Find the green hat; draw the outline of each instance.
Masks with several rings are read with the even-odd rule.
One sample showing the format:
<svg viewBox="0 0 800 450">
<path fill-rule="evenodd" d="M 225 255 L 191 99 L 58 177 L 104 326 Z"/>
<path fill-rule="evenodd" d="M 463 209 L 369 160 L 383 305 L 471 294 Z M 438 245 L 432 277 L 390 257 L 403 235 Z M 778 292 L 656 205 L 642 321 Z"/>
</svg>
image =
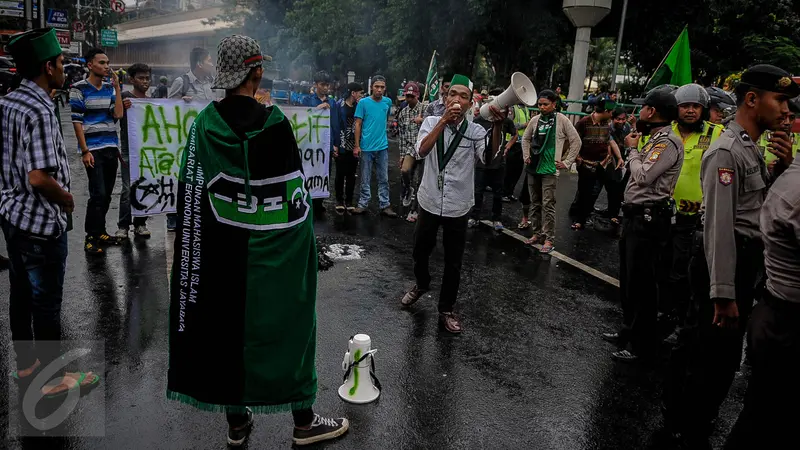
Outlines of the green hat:
<svg viewBox="0 0 800 450">
<path fill-rule="evenodd" d="M 39 28 L 14 35 L 8 45 L 8 49 L 15 60 L 37 64 L 53 58 L 59 55 L 63 52 L 56 36 L 56 30 L 53 28 Z"/>
<path fill-rule="evenodd" d="M 466 76 L 458 74 L 455 74 L 452 79 L 450 85 L 452 86 L 459 85 L 466 86 L 471 92 L 473 89 L 473 84 L 471 80 Z"/>
</svg>

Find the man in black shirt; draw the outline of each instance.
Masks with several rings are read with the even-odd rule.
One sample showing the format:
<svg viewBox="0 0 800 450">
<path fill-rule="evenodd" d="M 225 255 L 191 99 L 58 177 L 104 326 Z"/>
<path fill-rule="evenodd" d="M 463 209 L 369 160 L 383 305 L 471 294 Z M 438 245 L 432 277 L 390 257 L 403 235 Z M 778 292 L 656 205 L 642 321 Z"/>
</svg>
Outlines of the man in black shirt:
<svg viewBox="0 0 800 450">
<path fill-rule="evenodd" d="M 339 107 L 337 132 L 332 137 L 334 144 L 334 155 L 336 166 L 335 188 L 336 204 L 336 212 L 340 214 L 346 211 L 351 212 L 355 209 L 353 205 L 353 197 L 355 185 L 355 175 L 359 160 L 353 154 L 353 149 L 355 145 L 355 135 L 354 128 L 355 120 L 354 116 L 357 104 L 363 93 L 363 87 L 357 83 L 350 83 L 347 87 L 347 93 L 345 99 Z"/>
</svg>

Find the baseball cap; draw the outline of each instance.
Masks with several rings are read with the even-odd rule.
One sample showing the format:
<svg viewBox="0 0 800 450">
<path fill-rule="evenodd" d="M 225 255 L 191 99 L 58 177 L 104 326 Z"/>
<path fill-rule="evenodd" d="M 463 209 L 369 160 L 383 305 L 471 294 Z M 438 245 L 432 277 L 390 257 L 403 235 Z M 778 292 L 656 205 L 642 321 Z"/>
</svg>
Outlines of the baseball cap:
<svg viewBox="0 0 800 450">
<path fill-rule="evenodd" d="M 414 82 L 408 82 L 405 87 L 404 92 L 405 95 L 412 95 L 416 97 L 419 97 L 419 89 L 418 85 Z"/>
<path fill-rule="evenodd" d="M 264 59 L 257 41 L 249 37 L 241 35 L 232 35 L 222 39 L 218 47 L 217 70 L 217 76 L 214 83 L 213 89 L 234 89 L 243 83 L 252 68 L 261 67 Z"/>
<path fill-rule="evenodd" d="M 776 93 L 785 94 L 792 98 L 797 97 L 800 93 L 800 86 L 791 79 L 791 75 L 781 68 L 767 64 L 759 64 L 749 68 L 741 75 L 740 82 L 754 88 Z"/>
</svg>

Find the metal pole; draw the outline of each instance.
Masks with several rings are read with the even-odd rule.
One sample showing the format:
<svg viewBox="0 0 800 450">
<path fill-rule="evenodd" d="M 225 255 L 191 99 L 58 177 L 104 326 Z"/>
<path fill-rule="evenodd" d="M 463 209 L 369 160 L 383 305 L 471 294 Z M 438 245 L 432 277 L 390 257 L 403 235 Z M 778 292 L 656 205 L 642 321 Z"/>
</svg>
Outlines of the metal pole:
<svg viewBox="0 0 800 450">
<path fill-rule="evenodd" d="M 26 26 L 26 30 L 30 30 L 33 29 L 33 0 L 25 0 L 24 5 L 25 9 L 24 14 L 25 12 Z M 41 15 L 42 13 L 40 10 L 39 12 Z"/>
<path fill-rule="evenodd" d="M 44 4 L 44 0 L 37 0 L 38 15 L 39 23 L 39 28 L 44 28 L 46 23 L 45 16 Z"/>
<path fill-rule="evenodd" d="M 616 89 L 616 81 L 622 43 L 624 28 L 626 17 L 626 13 L 628 4 L 628 0 L 624 0 L 620 26 L 618 35 L 615 60 L 612 79 L 611 84 L 611 90 L 613 93 Z"/>
</svg>

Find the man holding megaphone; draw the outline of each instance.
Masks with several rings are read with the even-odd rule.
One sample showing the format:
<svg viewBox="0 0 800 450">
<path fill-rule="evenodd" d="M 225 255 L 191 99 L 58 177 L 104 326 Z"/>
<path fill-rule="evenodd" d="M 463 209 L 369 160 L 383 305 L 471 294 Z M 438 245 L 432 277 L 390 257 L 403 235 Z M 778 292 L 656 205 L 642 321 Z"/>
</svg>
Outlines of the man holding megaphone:
<svg viewBox="0 0 800 450">
<path fill-rule="evenodd" d="M 429 257 L 436 245 L 438 229 L 442 227 L 445 265 L 439 301 L 440 324 L 446 331 L 457 334 L 462 331 L 461 320 L 453 313 L 460 282 L 460 272 L 465 245 L 469 210 L 474 204 L 474 177 L 476 161 L 484 162 L 491 159 L 491 153 L 498 150 L 502 140 L 501 126 L 497 126 L 505 116 L 496 106 L 492 106 L 492 119 L 495 123 L 490 133 L 481 126 L 466 119 L 466 114 L 471 112 L 473 94 L 471 81 L 465 75 L 454 75 L 445 98 L 446 109 L 443 115 L 427 117 L 422 124 L 413 153 L 417 159 L 426 161 L 422 180 L 417 199 L 419 204 L 419 215 L 414 234 L 413 258 L 416 284 L 401 300 L 403 307 L 409 307 L 430 289 Z M 491 141 L 487 146 L 487 139 L 491 133 Z"/>
</svg>

